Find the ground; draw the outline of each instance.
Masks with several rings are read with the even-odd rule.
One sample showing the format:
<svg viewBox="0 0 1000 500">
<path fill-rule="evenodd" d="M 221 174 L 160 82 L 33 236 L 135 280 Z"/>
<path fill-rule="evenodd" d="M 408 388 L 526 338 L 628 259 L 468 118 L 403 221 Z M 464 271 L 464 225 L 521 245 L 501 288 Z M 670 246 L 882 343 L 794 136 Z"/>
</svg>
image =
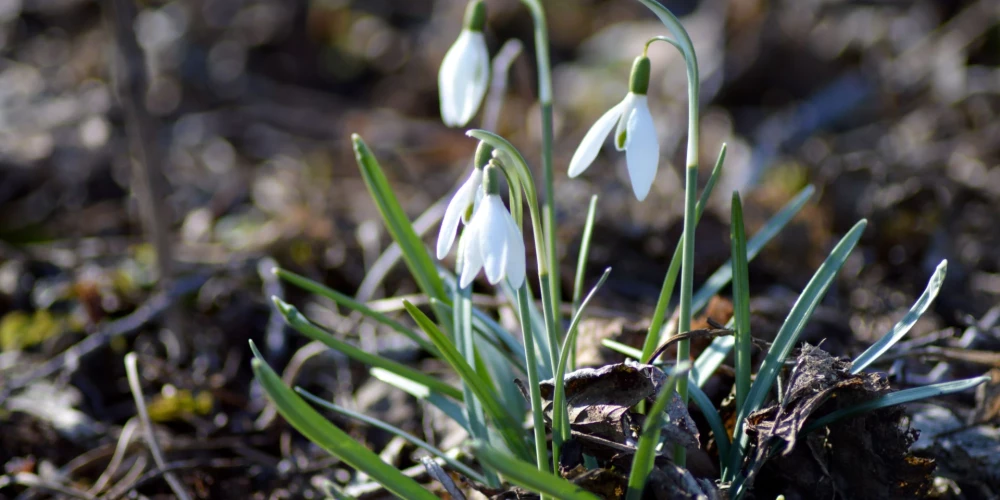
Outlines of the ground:
<svg viewBox="0 0 1000 500">
<path fill-rule="evenodd" d="M 125 353 L 136 352 L 140 385 L 169 468 L 196 498 L 317 498 L 321 479 L 344 483 L 352 472 L 292 430 L 272 410 L 251 375 L 248 339 L 263 347 L 269 362 L 297 385 L 440 443 L 450 438 L 416 402 L 369 377 L 364 367 L 314 345 L 282 324 L 268 297 L 278 295 L 360 347 L 446 377 L 446 368 L 406 342 L 270 275 L 276 264 L 383 307 L 417 289 L 401 265 L 381 271 L 376 260 L 391 241 L 357 171 L 349 137 L 359 133 L 375 152 L 408 215 L 416 219 L 464 179 L 476 143 L 439 122 L 436 68 L 457 33 L 465 2 L 115 1 L 41 0 L 0 5 L 0 392 L 0 497 L 39 498 L 88 491 L 93 495 L 166 497 L 172 494 L 144 444 L 125 370 Z M 948 260 L 948 275 L 939 297 L 888 362 L 874 365 L 894 390 L 989 373 L 993 381 L 976 390 L 905 407 L 892 414 L 921 432 L 899 434 L 894 456 L 936 460 L 931 494 L 946 498 L 993 498 L 999 495 L 1000 329 L 1000 68 L 1000 12 L 991 0 L 891 2 L 778 2 L 705 0 L 668 3 L 691 32 L 702 68 L 700 178 L 703 186 L 723 142 L 729 144 L 724 173 L 697 232 L 695 287 L 729 258 L 729 194 L 742 193 L 750 235 L 800 190 L 811 183 L 817 192 L 795 221 L 749 265 L 755 336 L 772 339 L 795 299 L 837 240 L 862 218 L 869 220 L 864 236 L 801 338 L 836 356 L 854 356 L 891 328 L 920 294 L 939 261 Z M 547 1 L 554 71 L 556 200 L 563 289 L 569 296 L 588 199 L 600 195 L 588 285 L 609 265 L 614 271 L 591 308 L 589 354 L 602 363 L 620 360 L 594 340 L 607 335 L 640 347 L 638 332 L 650 316 L 681 227 L 687 100 L 682 61 L 667 44 L 653 45 L 649 101 L 661 139 L 660 172 L 646 201 L 633 198 L 623 157 L 608 147 L 584 176 L 568 180 L 565 167 L 589 125 L 624 95 L 630 63 L 649 37 L 667 33 L 637 1 Z M 531 19 L 519 1 L 489 0 L 487 39 L 494 55 L 509 38 L 525 43 L 502 92 L 473 125 L 494 129 L 518 147 L 538 174 L 540 151 Z M 333 420 L 404 469 L 417 463 L 386 434 L 356 422 Z M 756 483 L 761 498 L 808 494 L 778 472 L 764 470 Z M 718 404 L 728 395 L 732 381 L 723 373 L 707 388 Z M 858 498 L 837 485 L 837 472 L 810 471 L 842 498 Z"/>
</svg>

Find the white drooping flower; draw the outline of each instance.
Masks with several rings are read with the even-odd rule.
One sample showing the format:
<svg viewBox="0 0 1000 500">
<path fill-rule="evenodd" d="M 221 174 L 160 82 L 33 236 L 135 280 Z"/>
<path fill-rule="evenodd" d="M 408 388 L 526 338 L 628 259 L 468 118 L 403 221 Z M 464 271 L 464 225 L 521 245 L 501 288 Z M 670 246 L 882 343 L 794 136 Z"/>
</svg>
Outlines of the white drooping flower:
<svg viewBox="0 0 1000 500">
<path fill-rule="evenodd" d="M 480 142 L 475 152 L 473 170 L 469 177 L 456 192 L 450 201 L 443 216 L 437 242 L 436 254 L 439 260 L 443 259 L 449 252 L 454 242 L 459 221 L 468 224 L 471 215 L 483 195 L 483 169 L 490 160 L 493 148 L 485 142 Z"/>
<path fill-rule="evenodd" d="M 486 277 L 490 283 L 495 285 L 505 278 L 513 288 L 518 289 L 524 282 L 526 253 L 522 234 L 516 223 L 504 204 L 499 194 L 497 178 L 498 174 L 496 167 L 488 165 L 484 173 L 484 196 L 462 234 L 459 244 L 459 258 L 460 264 L 459 283 L 462 288 L 468 287 L 481 270 L 485 270 Z"/>
<path fill-rule="evenodd" d="M 443 122 L 448 126 L 465 126 L 477 112 L 485 96 L 489 84 L 490 66 L 489 55 L 484 36 L 482 31 L 485 24 L 485 3 L 481 0 L 473 0 L 468 4 L 463 29 L 454 44 L 449 48 L 440 66 L 438 79 L 439 87 L 440 108 Z"/>
<path fill-rule="evenodd" d="M 468 225 L 469 220 L 468 215 L 474 206 L 477 197 L 477 193 L 481 192 L 482 176 L 482 167 L 475 167 L 467 180 L 458 190 L 447 206 L 441 225 L 437 242 L 437 259 L 443 259 L 449 253 L 456 236 L 456 231 L 460 220 Z"/>
<path fill-rule="evenodd" d="M 646 94 L 649 80 L 649 59 L 641 55 L 634 63 L 630 80 L 630 91 L 621 102 L 613 107 L 598 119 L 586 134 L 572 157 L 568 170 L 568 176 L 577 177 L 592 164 L 611 130 L 615 129 L 614 141 L 617 151 L 625 150 L 628 172 L 635 195 L 640 202 L 648 195 L 657 171 L 659 155 L 659 147 L 656 130 L 648 107 Z"/>
</svg>

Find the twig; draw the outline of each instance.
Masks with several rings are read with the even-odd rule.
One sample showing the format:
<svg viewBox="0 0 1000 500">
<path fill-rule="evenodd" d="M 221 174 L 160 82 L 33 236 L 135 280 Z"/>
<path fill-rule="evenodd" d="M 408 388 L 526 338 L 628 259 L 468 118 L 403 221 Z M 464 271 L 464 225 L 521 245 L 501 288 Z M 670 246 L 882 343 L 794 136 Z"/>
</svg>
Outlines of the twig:
<svg viewBox="0 0 1000 500">
<path fill-rule="evenodd" d="M 237 459 L 226 459 L 214 458 L 212 459 L 193 459 L 168 463 L 156 470 L 147 472 L 140 477 L 130 486 L 129 490 L 118 492 L 113 495 L 106 496 L 104 500 L 116 500 L 131 491 L 161 476 L 172 475 L 174 471 L 199 468 L 225 469 L 226 468 L 245 468 L 248 466 L 247 462 Z"/>
<path fill-rule="evenodd" d="M 125 364 L 127 377 L 135 402 L 139 417 L 148 447 L 159 470 L 163 472 L 164 478 L 179 500 L 191 500 L 180 482 L 173 473 L 166 471 L 166 463 L 155 437 L 142 392 L 137 366 L 137 356 L 133 351 L 125 355 Z"/>
<path fill-rule="evenodd" d="M 88 493 L 95 494 L 100 493 L 110 482 L 119 468 L 132 441 L 132 438 L 138 426 L 139 422 L 133 418 L 128 421 L 123 428 L 119 437 L 114 453 L 105 470 L 94 484 L 88 491 Z"/>
<path fill-rule="evenodd" d="M 135 332 L 156 319 L 173 304 L 176 299 L 199 288 L 207 280 L 207 276 L 198 275 L 185 278 L 174 284 L 171 289 L 156 293 L 129 315 L 101 326 L 86 338 L 29 373 L 14 380 L 0 391 L 0 406 L 13 391 L 24 387 L 38 379 L 48 376 L 67 366 L 77 366 L 80 359 L 110 342 L 113 338 Z"/>
<path fill-rule="evenodd" d="M 156 138 L 156 125 L 144 105 L 148 85 L 143 55 L 134 34 L 135 3 L 129 0 L 112 0 L 104 3 L 106 20 L 113 30 L 117 56 L 115 62 L 115 86 L 120 103 L 124 111 L 127 134 L 133 159 L 132 182 L 133 191 L 138 200 L 143 226 L 156 252 L 157 266 L 161 286 L 168 287 L 172 278 L 172 266 L 173 256 L 170 244 L 165 204 L 161 186 L 165 186 L 162 163 L 163 156 Z"/>
<path fill-rule="evenodd" d="M 71 487 L 46 480 L 32 473 L 23 472 L 13 475 L 13 483 L 32 488 L 36 488 L 50 491 L 61 495 L 67 497 L 86 500 L 94 500 L 96 497 L 82 491 L 77 490 Z"/>
</svg>

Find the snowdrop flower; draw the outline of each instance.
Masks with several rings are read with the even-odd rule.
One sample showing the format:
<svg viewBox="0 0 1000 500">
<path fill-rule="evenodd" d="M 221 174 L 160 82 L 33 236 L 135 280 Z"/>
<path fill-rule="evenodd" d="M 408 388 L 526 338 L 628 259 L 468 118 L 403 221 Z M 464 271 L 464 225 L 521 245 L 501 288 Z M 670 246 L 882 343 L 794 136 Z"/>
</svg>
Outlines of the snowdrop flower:
<svg viewBox="0 0 1000 500">
<path fill-rule="evenodd" d="M 491 284 L 496 284 L 506 277 L 510 285 L 517 290 L 523 283 L 525 278 L 525 248 L 521 232 L 505 206 L 499 194 L 499 172 L 497 167 L 491 163 L 484 169 L 483 198 L 477 207 L 459 242 L 460 286 L 464 288 L 469 286 L 481 269 L 485 269 L 486 277 Z"/>
<path fill-rule="evenodd" d="M 584 137 L 571 160 L 568 171 L 570 177 L 577 177 L 592 164 L 609 133 L 615 128 L 614 142 L 617 150 L 625 150 L 628 172 L 635 195 L 640 202 L 647 196 L 656 174 L 659 155 L 659 146 L 652 118 L 648 108 L 646 94 L 648 89 L 650 69 L 650 61 L 646 56 L 639 56 L 634 62 L 630 78 L 629 92 L 623 100 L 600 117 Z"/>
<path fill-rule="evenodd" d="M 463 29 L 458 38 L 445 55 L 440 68 L 438 77 L 441 115 L 444 123 L 448 126 L 465 126 L 476 113 L 487 91 L 490 71 L 489 55 L 482 31 L 486 20 L 484 0 L 474 0 L 469 2 L 466 12 Z"/>
<path fill-rule="evenodd" d="M 454 242 L 459 221 L 468 224 L 470 218 L 483 194 L 482 188 L 483 168 L 489 162 L 493 148 L 484 142 L 480 142 L 475 153 L 473 170 L 469 177 L 457 191 L 447 206 L 439 232 L 437 243 L 437 257 L 440 261 L 448 254 Z"/>
</svg>

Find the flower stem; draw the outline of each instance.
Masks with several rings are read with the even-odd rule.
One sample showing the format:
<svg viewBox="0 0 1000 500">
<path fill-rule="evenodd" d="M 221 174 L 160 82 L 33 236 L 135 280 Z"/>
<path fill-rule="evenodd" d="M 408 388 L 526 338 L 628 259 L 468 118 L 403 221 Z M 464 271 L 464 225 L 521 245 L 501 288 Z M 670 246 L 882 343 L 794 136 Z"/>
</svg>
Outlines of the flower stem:
<svg viewBox="0 0 1000 500">
<path fill-rule="evenodd" d="M 549 273 L 549 286 L 546 291 L 550 295 L 551 303 L 557 306 L 561 301 L 560 276 L 557 256 L 555 228 L 553 153 L 553 106 L 551 69 L 547 25 L 544 9 L 540 0 L 521 0 L 530 11 L 533 21 L 538 84 L 538 93 L 541 112 L 542 138 L 542 167 L 545 198 L 542 205 L 543 225 Z M 550 342 L 555 347 L 559 345 L 560 339 L 557 331 L 549 330 Z M 558 317 L 553 317 L 552 324 L 559 325 Z M 554 314 L 558 315 L 558 308 L 554 308 Z"/>
<path fill-rule="evenodd" d="M 555 275 L 550 265 L 552 255 L 547 249 L 550 238 L 545 236 L 545 230 L 538 206 L 538 198 L 536 186 L 530 169 L 520 152 L 504 138 L 494 133 L 483 130 L 469 130 L 467 135 L 490 144 L 498 151 L 504 155 L 500 157 L 500 164 L 508 178 L 514 176 L 525 193 L 524 200 L 528 206 L 536 249 L 536 255 L 540 289 L 540 295 L 550 349 L 550 371 L 555 369 L 559 345 L 556 299 L 551 290 L 558 287 L 554 283 Z"/>
<path fill-rule="evenodd" d="M 527 372 L 534 431 L 537 470 L 544 472 L 548 472 L 548 455 L 546 433 L 543 417 L 543 413 L 535 354 L 534 337 L 531 324 L 528 299 L 529 295 L 527 280 L 518 291 L 519 314 L 521 322 L 525 352 Z"/>
<path fill-rule="evenodd" d="M 685 182 L 685 199 L 681 277 L 680 304 L 678 333 L 690 332 L 691 327 L 692 303 L 695 219 L 695 210 L 697 183 L 699 140 L 699 73 L 693 43 L 680 21 L 667 9 L 655 0 L 638 0 L 655 14 L 672 34 L 677 45 L 683 53 L 687 71 L 689 108 Z M 677 359 L 679 363 L 687 361 L 690 355 L 690 344 L 687 339 L 678 343 Z M 688 377 L 681 377 L 677 384 L 677 392 L 685 403 L 688 401 Z M 682 466 L 686 463 L 686 451 L 681 447 L 677 447 L 674 454 L 675 464 Z"/>
</svg>

